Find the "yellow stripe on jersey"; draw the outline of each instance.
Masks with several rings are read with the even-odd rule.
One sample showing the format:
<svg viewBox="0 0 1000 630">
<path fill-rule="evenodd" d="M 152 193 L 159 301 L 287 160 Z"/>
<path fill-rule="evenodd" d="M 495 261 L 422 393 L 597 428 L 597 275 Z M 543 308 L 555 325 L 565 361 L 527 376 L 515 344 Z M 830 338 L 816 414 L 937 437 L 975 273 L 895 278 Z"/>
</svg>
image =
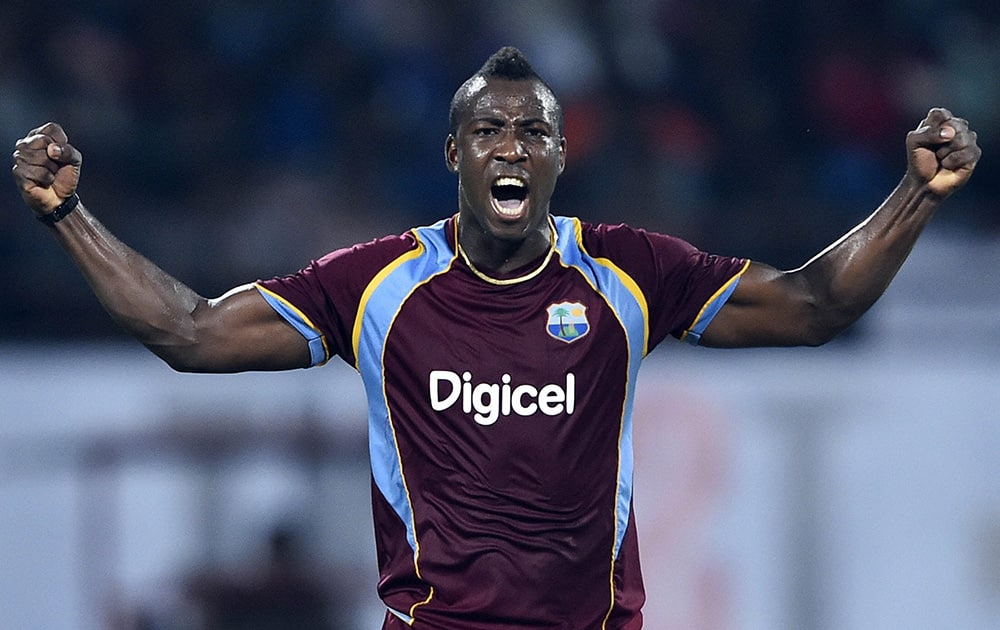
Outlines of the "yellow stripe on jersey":
<svg viewBox="0 0 1000 630">
<path fill-rule="evenodd" d="M 264 287 L 259 283 L 254 283 L 254 287 L 265 297 L 278 312 L 283 314 L 286 318 L 306 339 L 310 347 L 310 352 L 313 366 L 321 365 L 327 362 L 331 356 L 325 335 L 311 320 L 307 315 L 282 296 Z M 317 339 L 321 342 L 322 360 L 313 352 L 314 344 Z"/>
<path fill-rule="evenodd" d="M 607 258 L 589 257 L 596 263 L 608 269 L 618 278 L 622 285 L 634 298 L 641 311 L 644 328 L 643 332 L 641 354 L 644 358 L 648 352 L 649 326 L 649 316 L 648 303 L 641 289 L 632 277 L 617 266 L 614 262 Z M 581 220 L 574 218 L 575 239 L 580 251 L 589 255 L 583 243 Z"/>
<path fill-rule="evenodd" d="M 688 341 L 689 334 L 694 334 L 700 339 L 700 334 L 705 326 L 700 330 L 703 318 L 710 312 L 714 318 L 715 310 L 720 306 L 716 304 L 720 297 L 728 294 L 750 266 L 751 261 L 748 259 L 739 271 L 716 291 L 705 303 L 688 329 L 683 332 L 680 338 L 681 341 Z"/>
<path fill-rule="evenodd" d="M 365 288 L 358 306 L 352 332 L 352 346 L 355 359 L 355 368 L 360 370 L 359 361 L 359 349 L 363 317 L 366 311 L 367 304 L 377 287 L 396 269 L 407 262 L 423 255 L 425 248 L 424 244 L 417 238 L 417 247 L 401 255 L 381 269 Z"/>
</svg>

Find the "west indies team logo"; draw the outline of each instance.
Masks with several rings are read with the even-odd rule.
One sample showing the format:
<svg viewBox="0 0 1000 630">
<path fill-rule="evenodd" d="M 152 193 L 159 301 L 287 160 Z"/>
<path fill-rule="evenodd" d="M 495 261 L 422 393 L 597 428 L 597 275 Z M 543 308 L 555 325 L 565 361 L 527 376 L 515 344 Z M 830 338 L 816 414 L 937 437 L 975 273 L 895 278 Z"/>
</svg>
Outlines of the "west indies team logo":
<svg viewBox="0 0 1000 630">
<path fill-rule="evenodd" d="M 586 307 L 578 302 L 562 302 L 550 305 L 547 309 L 548 318 L 547 325 L 547 332 L 555 338 L 568 343 L 578 340 L 589 332 L 590 326 L 586 316 Z"/>
</svg>

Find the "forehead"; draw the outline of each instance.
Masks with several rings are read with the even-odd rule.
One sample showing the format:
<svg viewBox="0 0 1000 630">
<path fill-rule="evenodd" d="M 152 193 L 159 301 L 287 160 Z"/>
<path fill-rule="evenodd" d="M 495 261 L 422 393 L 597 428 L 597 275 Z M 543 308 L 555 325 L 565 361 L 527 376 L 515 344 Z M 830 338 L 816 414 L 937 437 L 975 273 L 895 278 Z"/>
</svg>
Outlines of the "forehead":
<svg viewBox="0 0 1000 630">
<path fill-rule="evenodd" d="M 470 84 L 467 94 L 465 111 L 463 116 L 464 120 L 500 116 L 504 118 L 532 118 L 544 120 L 554 126 L 557 120 L 558 104 L 554 96 L 546 86 L 536 79 L 516 80 L 476 77 Z"/>
</svg>

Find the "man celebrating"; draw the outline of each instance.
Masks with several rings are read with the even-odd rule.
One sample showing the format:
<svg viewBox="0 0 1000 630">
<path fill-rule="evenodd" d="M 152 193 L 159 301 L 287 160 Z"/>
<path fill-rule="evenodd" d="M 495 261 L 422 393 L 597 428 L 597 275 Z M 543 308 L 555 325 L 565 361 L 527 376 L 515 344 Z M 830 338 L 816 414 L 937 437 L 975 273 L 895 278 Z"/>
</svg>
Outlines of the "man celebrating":
<svg viewBox="0 0 1000 630">
<path fill-rule="evenodd" d="M 469 630 L 509 628 L 634 629 L 642 626 L 643 591 L 632 505 L 632 408 L 640 361 L 667 336 L 713 347 L 820 345 L 857 320 L 883 293 L 939 204 L 968 180 L 980 156 L 974 131 L 944 109 L 934 109 L 906 139 L 907 170 L 900 184 L 869 218 L 797 270 L 783 272 L 760 262 L 709 255 L 674 237 L 551 214 L 549 203 L 567 156 L 559 101 L 518 50 L 504 47 L 458 89 L 452 101 L 444 160 L 458 180 L 458 213 L 434 224 L 327 254 L 294 274 L 239 287 L 214 300 L 203 298 L 115 238 L 81 203 L 76 192 L 82 158 L 59 125 L 48 123 L 16 143 L 13 174 L 26 202 L 70 254 L 112 317 L 176 370 L 206 372 L 288 369 L 318 365 L 337 355 L 359 370 L 367 394 L 373 505 L 380 579 L 377 589 L 388 610 L 383 628 Z"/>
</svg>

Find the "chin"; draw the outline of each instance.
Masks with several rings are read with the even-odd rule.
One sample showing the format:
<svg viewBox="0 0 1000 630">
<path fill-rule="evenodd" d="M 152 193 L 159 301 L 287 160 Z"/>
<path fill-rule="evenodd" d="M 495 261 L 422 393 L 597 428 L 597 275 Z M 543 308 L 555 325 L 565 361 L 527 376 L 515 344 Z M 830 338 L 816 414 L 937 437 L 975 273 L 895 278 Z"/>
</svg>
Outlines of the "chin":
<svg viewBox="0 0 1000 630">
<path fill-rule="evenodd" d="M 494 214 L 489 223 L 489 231 L 497 238 L 508 240 L 522 240 L 528 236 L 536 226 L 541 225 L 543 220 L 538 220 L 528 215 L 516 218 L 509 218 Z"/>
</svg>

